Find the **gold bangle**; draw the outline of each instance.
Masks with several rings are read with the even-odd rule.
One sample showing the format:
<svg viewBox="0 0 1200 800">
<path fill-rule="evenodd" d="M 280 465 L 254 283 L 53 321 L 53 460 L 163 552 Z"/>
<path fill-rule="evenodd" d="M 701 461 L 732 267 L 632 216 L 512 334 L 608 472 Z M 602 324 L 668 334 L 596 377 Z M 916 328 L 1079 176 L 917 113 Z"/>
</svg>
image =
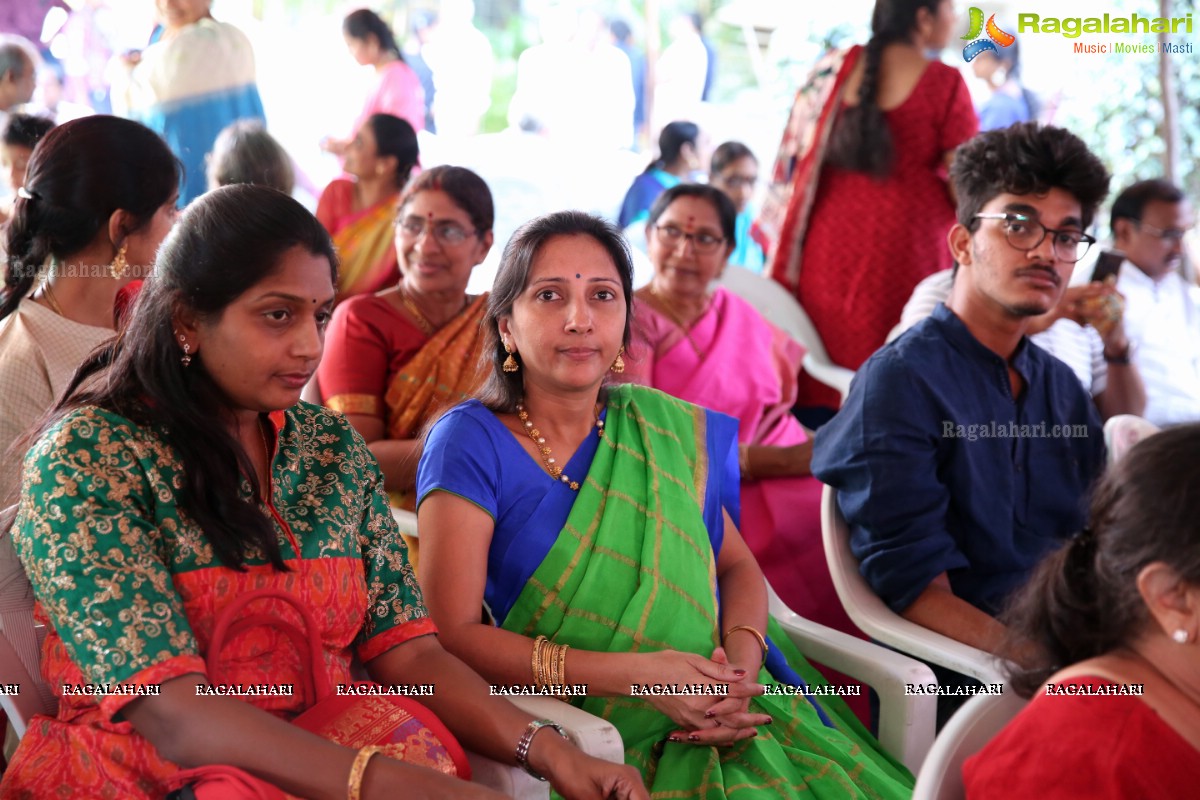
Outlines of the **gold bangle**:
<svg viewBox="0 0 1200 800">
<path fill-rule="evenodd" d="M 565 663 L 566 653 L 569 648 L 569 645 L 561 645 L 558 654 L 558 672 L 559 686 L 566 686 L 565 667 Z"/>
<path fill-rule="evenodd" d="M 349 774 L 347 800 L 361 800 L 361 786 L 368 763 L 373 756 L 384 749 L 379 746 L 368 746 L 360 749 L 355 758 Z"/>
<path fill-rule="evenodd" d="M 753 635 L 757 641 L 761 649 L 764 660 L 768 652 L 768 645 L 763 634 L 753 627 L 748 625 L 736 625 L 725 632 L 722 642 L 732 633 L 738 631 L 745 631 Z"/>
<path fill-rule="evenodd" d="M 553 645 L 545 636 L 539 637 L 538 660 L 535 679 L 536 683 L 539 688 L 548 686 L 550 682 L 550 662 L 553 656 Z"/>
<path fill-rule="evenodd" d="M 531 669 L 533 674 L 535 685 L 540 688 L 542 684 L 540 666 L 541 661 L 540 657 L 543 643 L 547 641 L 545 636 L 539 636 L 534 639 L 531 657 Z"/>
</svg>

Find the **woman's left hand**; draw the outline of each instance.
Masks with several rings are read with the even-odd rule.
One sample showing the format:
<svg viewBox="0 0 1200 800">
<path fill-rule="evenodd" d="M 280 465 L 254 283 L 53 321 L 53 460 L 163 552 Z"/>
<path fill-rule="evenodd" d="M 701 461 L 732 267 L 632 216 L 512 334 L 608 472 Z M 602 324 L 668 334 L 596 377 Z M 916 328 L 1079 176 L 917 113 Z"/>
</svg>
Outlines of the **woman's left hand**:
<svg viewBox="0 0 1200 800">
<path fill-rule="evenodd" d="M 568 800 L 649 800 L 649 795 L 638 772 L 634 767 L 602 760 L 588 755 L 559 737 L 562 747 L 557 748 L 556 757 L 546 769 L 546 776 L 556 791 Z"/>
<path fill-rule="evenodd" d="M 727 745 L 756 735 L 758 726 L 771 724 L 772 718 L 765 714 L 749 712 L 749 705 L 751 698 L 761 693 L 763 687 L 755 682 L 746 682 L 741 684 L 729 684 L 729 695 L 714 703 L 706 712 L 706 717 L 716 722 L 716 727 L 697 730 L 676 730 L 671 735 L 674 741 L 685 741 L 692 744 L 711 745 Z M 731 664 L 723 647 L 717 647 L 712 654 L 712 661 L 736 668 L 745 669 L 749 675 L 757 675 L 760 664 Z"/>
</svg>

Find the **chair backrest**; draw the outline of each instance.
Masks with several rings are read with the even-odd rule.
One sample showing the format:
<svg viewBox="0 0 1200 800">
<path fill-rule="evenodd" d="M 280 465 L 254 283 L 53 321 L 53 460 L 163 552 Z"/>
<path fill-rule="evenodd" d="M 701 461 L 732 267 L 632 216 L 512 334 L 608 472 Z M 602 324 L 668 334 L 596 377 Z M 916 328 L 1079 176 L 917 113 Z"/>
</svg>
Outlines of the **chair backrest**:
<svg viewBox="0 0 1200 800">
<path fill-rule="evenodd" d="M 1005 685 L 1001 695 L 980 695 L 970 700 L 953 715 L 936 739 L 917 777 L 913 800 L 964 800 L 965 794 L 962 773 L 963 762 L 981 749 L 1026 705 L 1026 701 Z"/>
<path fill-rule="evenodd" d="M 861 575 L 858 561 L 849 547 L 849 528 L 837 505 L 836 490 L 826 485 L 822 500 L 822 535 L 825 552 L 836 592 L 852 621 L 869 636 L 914 657 L 973 677 L 987 684 L 1003 682 L 999 661 L 990 654 L 913 623 L 891 610 L 875 593 Z"/>
<path fill-rule="evenodd" d="M 845 399 L 855 372 L 832 362 L 816 329 L 811 320 L 792 294 L 776 281 L 740 267 L 727 267 L 720 281 L 724 286 L 754 306 L 766 319 L 804 347 L 803 369 L 810 377 L 838 391 Z"/>
<path fill-rule="evenodd" d="M 755 307 L 766 319 L 805 347 L 818 361 L 828 362 L 829 358 L 820 336 L 808 315 L 788 290 L 776 281 L 743 268 L 730 266 L 724 270 L 720 283 Z"/>
<path fill-rule="evenodd" d="M 1111 417 L 1104 424 L 1104 437 L 1107 453 L 1107 463 L 1110 465 L 1116 462 L 1138 442 L 1158 432 L 1160 428 L 1156 425 L 1136 415 L 1121 414 Z"/>
<path fill-rule="evenodd" d="M 40 648 L 45 629 L 35 624 L 33 616 L 34 599 L 32 588 L 14 549 L 9 527 L 14 516 L 12 507 L 0 512 L 0 684 L 17 684 L 19 694 L 0 693 L 0 706 L 8 716 L 18 736 L 22 736 L 31 716 L 38 713 L 53 714 L 58 702 L 50 688 L 40 677 Z"/>
</svg>

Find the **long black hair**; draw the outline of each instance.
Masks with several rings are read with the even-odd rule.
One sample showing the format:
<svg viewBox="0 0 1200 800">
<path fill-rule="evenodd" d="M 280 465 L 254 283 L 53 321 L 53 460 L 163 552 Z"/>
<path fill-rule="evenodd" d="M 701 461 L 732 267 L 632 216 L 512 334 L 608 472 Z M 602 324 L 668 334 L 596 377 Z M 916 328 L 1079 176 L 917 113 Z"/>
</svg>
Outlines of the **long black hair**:
<svg viewBox="0 0 1200 800">
<path fill-rule="evenodd" d="M 114 341 L 98 350 L 81 366 L 42 431 L 72 408 L 92 404 L 158 430 L 181 461 L 185 482 L 177 502 L 201 527 L 222 565 L 244 571 L 246 559 L 256 552 L 280 570 L 285 569 L 272 524 L 254 503 L 241 497 L 240 482 L 248 479 L 256 498 L 260 489 L 250 458 L 228 429 L 229 401 L 206 370 L 202 352 L 194 355 L 190 367 L 181 366 L 181 351 L 174 333 L 176 314 L 187 313 L 202 321 L 216 321 L 232 302 L 275 271 L 285 253 L 296 246 L 329 260 L 332 282 L 336 285 L 336 254 L 326 230 L 301 204 L 281 192 L 265 186 L 238 184 L 212 190 L 190 204 L 161 248 L 153 276 L 146 281 L 127 326 Z M 79 388 L 103 370 L 106 378 L 85 391 Z"/>
<path fill-rule="evenodd" d="M 502 371 L 507 356 L 499 330 L 499 318 L 512 313 L 514 303 L 527 286 L 534 262 L 542 247 L 554 238 L 565 236 L 589 236 L 602 246 L 613 260 L 624 294 L 626 320 L 622 342 L 627 349 L 630 345 L 633 320 L 633 268 L 630 252 L 624 236 L 612 223 L 581 211 L 561 211 L 538 217 L 522 225 L 513 235 L 505 247 L 481 325 L 485 338 L 482 354 L 483 369 L 489 373 L 478 394 L 480 401 L 495 412 L 513 412 L 524 392 L 523 375 L 520 371 L 513 373 Z M 520 364 L 522 359 L 517 351 L 512 356 Z"/>
<path fill-rule="evenodd" d="M 149 221 L 177 190 L 182 166 L 157 134 L 136 122 L 113 116 L 96 115 L 69 121 L 52 129 L 37 145 L 29 162 L 22 194 L 18 196 L 7 230 L 7 266 L 0 308 L 0 320 L 11 314 L 31 291 L 45 262 L 51 257 L 63 259 L 86 248 L 118 209 L 133 215 L 136 230 Z"/>
<path fill-rule="evenodd" d="M 644 173 L 649 172 L 654 169 L 664 169 L 679 158 L 684 145 L 689 144 L 695 147 L 700 134 L 700 130 L 697 124 L 685 121 L 675 121 L 665 125 L 659 135 L 658 143 L 659 147 L 659 155 L 645 168 Z"/>
<path fill-rule="evenodd" d="M 365 41 L 370 36 L 374 36 L 377 40 L 381 49 L 393 53 L 400 61 L 404 61 L 402 52 L 389 25 L 376 13 L 368 9 L 359 9 L 348 14 L 344 19 L 342 28 L 344 36 Z"/>
<path fill-rule="evenodd" d="M 1194 491 L 1200 472 L 1195 456 L 1200 450 L 1200 423 L 1169 428 L 1138 443 L 1106 473 L 1093 495 L 1087 529 L 1042 562 L 1005 615 L 1013 641 L 1033 641 L 1039 648 L 1037 662 L 1024 669 L 1012 667 L 1011 684 L 1024 696 L 1029 696 L 1057 670 L 1130 644 L 1153 622 L 1136 583 L 1142 568 L 1157 561 L 1167 564 L 1185 584 L 1200 586 L 1200 538 L 1195 529 L 1200 514 L 1200 493 Z"/>
<path fill-rule="evenodd" d="M 916 26 L 918 13 L 922 8 L 935 15 L 943 0 L 876 0 L 872 18 L 872 34 L 862 53 L 864 71 L 858 94 L 858 104 L 842 108 L 829 142 L 827 161 L 832 165 L 880 176 L 886 175 L 890 170 L 894 154 L 890 128 L 877 100 L 882 52 L 887 45 L 911 40 Z"/>
</svg>

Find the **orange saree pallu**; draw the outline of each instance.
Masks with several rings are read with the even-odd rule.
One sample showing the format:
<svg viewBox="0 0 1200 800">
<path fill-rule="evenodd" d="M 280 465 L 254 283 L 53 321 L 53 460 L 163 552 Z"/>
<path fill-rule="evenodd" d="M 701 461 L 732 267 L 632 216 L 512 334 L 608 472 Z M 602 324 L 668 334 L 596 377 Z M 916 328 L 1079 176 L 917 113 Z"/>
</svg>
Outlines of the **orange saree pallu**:
<svg viewBox="0 0 1200 800">
<path fill-rule="evenodd" d="M 385 396 L 388 439 L 411 439 L 417 437 L 425 427 L 446 409 L 470 397 L 482 383 L 484 376 L 479 367 L 484 338 L 481 325 L 487 301 L 487 293 L 476 298 L 464 311 L 435 333 L 393 378 Z M 393 505 L 408 510 L 415 510 L 415 498 L 411 492 L 390 492 Z"/>
</svg>

